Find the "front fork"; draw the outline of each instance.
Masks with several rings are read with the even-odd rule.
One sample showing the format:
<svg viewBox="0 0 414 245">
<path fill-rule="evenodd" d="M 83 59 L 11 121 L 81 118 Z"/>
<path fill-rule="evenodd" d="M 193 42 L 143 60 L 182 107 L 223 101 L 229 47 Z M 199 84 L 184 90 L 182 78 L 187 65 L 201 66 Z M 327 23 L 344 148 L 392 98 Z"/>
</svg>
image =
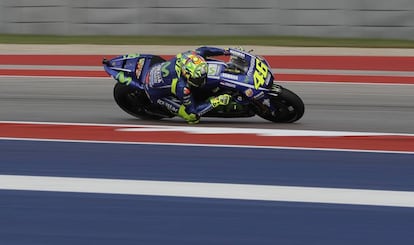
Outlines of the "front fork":
<svg viewBox="0 0 414 245">
<path fill-rule="evenodd" d="M 271 102 L 278 97 L 282 90 L 282 86 L 275 84 L 273 84 L 271 88 L 259 99 L 255 100 L 255 104 L 259 109 L 262 113 L 269 114 L 275 117 L 278 111 L 278 108 L 273 105 L 275 104 Z"/>
</svg>

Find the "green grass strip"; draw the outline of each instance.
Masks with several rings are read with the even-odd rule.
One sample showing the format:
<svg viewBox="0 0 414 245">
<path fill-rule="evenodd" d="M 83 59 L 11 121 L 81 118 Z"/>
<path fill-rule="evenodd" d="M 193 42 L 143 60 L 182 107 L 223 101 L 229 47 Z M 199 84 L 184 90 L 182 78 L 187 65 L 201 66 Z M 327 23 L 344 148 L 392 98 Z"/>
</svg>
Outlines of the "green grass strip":
<svg viewBox="0 0 414 245">
<path fill-rule="evenodd" d="M 42 35 L 22 35 L 0 34 L 0 43 L 7 44 L 84 44 L 123 45 L 230 45 L 234 46 L 241 45 L 280 46 L 301 47 L 349 47 L 382 48 L 414 48 L 414 40 L 369 39 L 355 38 L 327 38 L 305 37 L 279 36 L 64 36 Z"/>
</svg>

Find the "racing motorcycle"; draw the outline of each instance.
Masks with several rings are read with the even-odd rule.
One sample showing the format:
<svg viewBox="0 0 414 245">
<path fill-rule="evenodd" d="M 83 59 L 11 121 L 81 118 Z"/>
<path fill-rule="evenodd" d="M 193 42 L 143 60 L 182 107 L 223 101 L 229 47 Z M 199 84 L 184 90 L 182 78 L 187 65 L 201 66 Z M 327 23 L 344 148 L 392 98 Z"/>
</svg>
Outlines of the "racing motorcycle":
<svg viewBox="0 0 414 245">
<path fill-rule="evenodd" d="M 219 117 L 223 118 L 252 117 L 256 115 L 273 122 L 290 123 L 297 121 L 303 116 L 305 108 L 304 104 L 300 97 L 288 89 L 277 84 L 268 62 L 263 57 L 238 49 L 229 49 L 230 58 L 227 62 L 222 60 L 207 58 L 208 68 L 207 82 L 204 87 L 192 90 L 195 100 L 204 101 L 210 97 L 228 93 L 232 96 L 229 104 L 225 106 L 219 106 L 203 115 L 203 117 Z M 117 80 L 113 92 L 114 99 L 120 108 L 131 115 L 143 119 L 173 118 L 177 114 L 160 105 L 151 103 L 144 90 L 145 78 L 151 67 L 165 61 L 161 56 L 148 54 L 129 54 L 116 57 L 112 59 L 103 58 L 103 65 L 106 72 Z"/>
</svg>

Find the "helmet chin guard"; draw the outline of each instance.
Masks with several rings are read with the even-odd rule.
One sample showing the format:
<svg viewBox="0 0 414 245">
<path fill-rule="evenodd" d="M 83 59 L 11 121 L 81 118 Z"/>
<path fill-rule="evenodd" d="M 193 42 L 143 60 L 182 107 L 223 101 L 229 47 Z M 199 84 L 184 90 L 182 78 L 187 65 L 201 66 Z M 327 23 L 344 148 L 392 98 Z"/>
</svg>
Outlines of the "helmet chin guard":
<svg viewBox="0 0 414 245">
<path fill-rule="evenodd" d="M 188 82 L 191 86 L 196 87 L 201 87 L 205 85 L 207 78 L 206 74 L 205 76 L 204 76 L 197 78 L 191 78 L 191 76 L 188 80 Z"/>
</svg>

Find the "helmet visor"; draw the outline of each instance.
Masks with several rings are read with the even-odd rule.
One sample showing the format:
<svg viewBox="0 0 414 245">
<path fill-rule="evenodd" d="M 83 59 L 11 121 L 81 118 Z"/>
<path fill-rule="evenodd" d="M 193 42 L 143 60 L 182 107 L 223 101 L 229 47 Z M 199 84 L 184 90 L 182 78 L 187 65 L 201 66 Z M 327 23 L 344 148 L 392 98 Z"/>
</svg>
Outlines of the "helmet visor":
<svg viewBox="0 0 414 245">
<path fill-rule="evenodd" d="M 189 83 L 190 84 L 195 87 L 201 87 L 205 85 L 207 78 L 207 76 L 205 75 L 202 76 L 197 78 L 192 78 L 190 77 L 188 81 Z"/>
</svg>

